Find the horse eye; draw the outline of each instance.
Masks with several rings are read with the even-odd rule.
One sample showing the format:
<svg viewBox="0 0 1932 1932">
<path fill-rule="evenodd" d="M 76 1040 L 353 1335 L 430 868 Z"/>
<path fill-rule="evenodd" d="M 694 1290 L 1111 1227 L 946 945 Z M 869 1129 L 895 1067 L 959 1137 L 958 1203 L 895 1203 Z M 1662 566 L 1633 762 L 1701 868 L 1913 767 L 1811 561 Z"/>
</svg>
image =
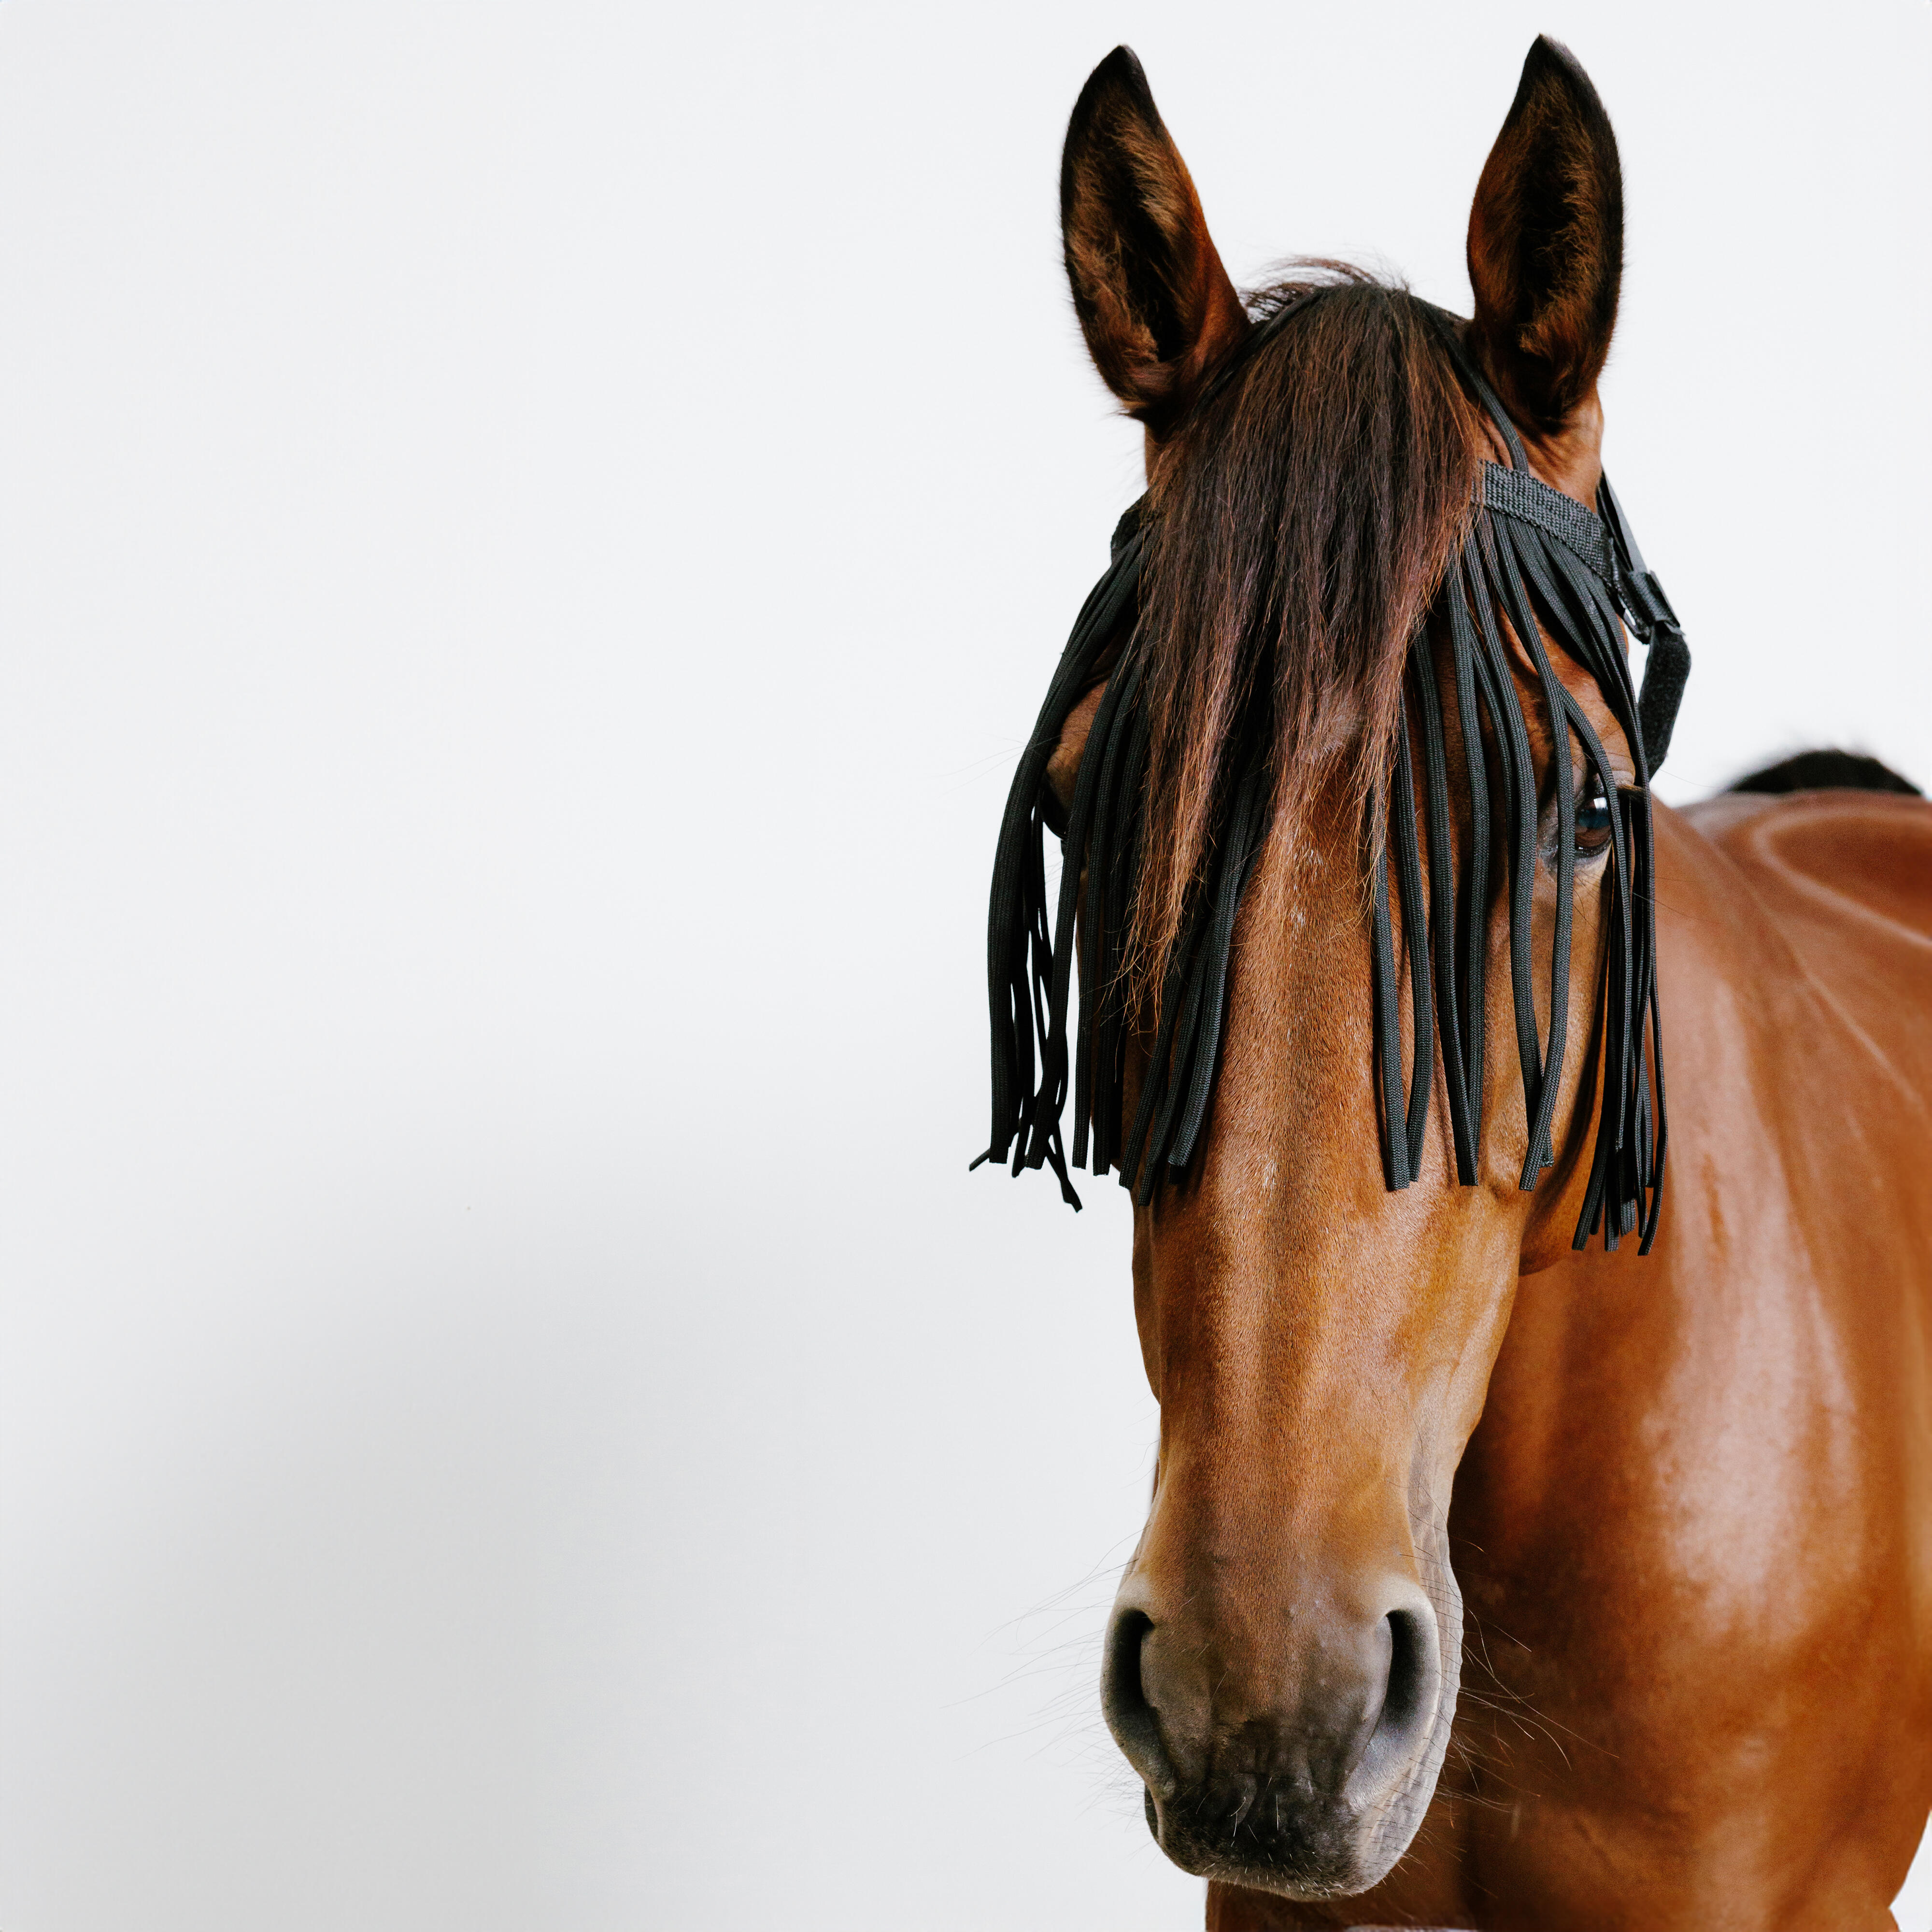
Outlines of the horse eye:
<svg viewBox="0 0 1932 1932">
<path fill-rule="evenodd" d="M 1612 822 L 1612 808 L 1608 796 L 1588 787 L 1576 799 L 1574 811 L 1575 845 L 1579 856 L 1594 856 L 1607 848 Z"/>
</svg>

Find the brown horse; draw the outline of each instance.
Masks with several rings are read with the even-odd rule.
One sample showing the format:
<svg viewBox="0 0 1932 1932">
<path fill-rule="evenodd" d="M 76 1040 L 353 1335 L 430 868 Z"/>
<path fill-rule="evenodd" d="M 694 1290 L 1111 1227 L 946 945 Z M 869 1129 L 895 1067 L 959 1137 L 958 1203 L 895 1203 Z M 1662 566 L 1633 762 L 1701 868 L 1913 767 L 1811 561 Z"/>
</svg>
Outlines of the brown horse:
<svg viewBox="0 0 1932 1932">
<path fill-rule="evenodd" d="M 1539 40 L 1477 190 L 1468 242 L 1475 318 L 1450 332 L 1407 292 L 1332 267 L 1244 304 L 1224 272 L 1186 170 L 1125 49 L 1097 68 L 1072 116 L 1062 178 L 1066 253 L 1077 312 L 1100 374 L 1147 430 L 1148 560 L 1133 640 L 1103 657 L 1052 753 L 1049 814 L 1071 812 L 1090 729 L 1130 650 L 1147 698 L 1132 915 L 1120 967 L 1126 1112 L 1161 1051 L 1163 988 L 1203 872 L 1227 839 L 1245 719 L 1265 718 L 1266 812 L 1232 926 L 1210 1110 L 1186 1162 L 1136 1190 L 1134 1299 L 1161 1435 L 1150 1517 L 1120 1589 L 1106 1665 L 1105 1708 L 1168 1855 L 1208 1878 L 1210 1928 L 1389 1925 L 1884 1932 L 1932 1799 L 1932 808 L 1918 797 L 1845 789 L 1728 794 L 1682 814 L 1649 805 L 1628 707 L 1550 631 L 1533 640 L 1497 615 L 1538 777 L 1522 936 L 1541 1038 L 1567 1001 L 1548 1070 L 1548 1160 L 1536 1174 L 1506 867 L 1477 868 L 1474 963 L 1496 1077 L 1470 1083 L 1467 1131 L 1436 1108 L 1406 1185 L 1378 1060 L 1373 908 L 1396 772 L 1429 754 L 1420 716 L 1468 717 L 1439 634 L 1443 580 L 1468 532 L 1478 466 L 1509 458 L 1471 382 L 1493 389 L 1537 478 L 1594 510 L 1601 481 L 1598 397 L 1621 276 L 1622 194 L 1614 139 L 1590 82 L 1564 50 Z M 1606 1045 L 1616 879 L 1636 848 L 1604 826 L 1610 784 L 1653 830 L 1659 1070 L 1636 1060 L 1643 1134 L 1668 1070 L 1668 1192 L 1648 1255 L 1616 1239 L 1644 1217 L 1596 1210 L 1610 1248 L 1583 1249 Z M 1395 898 L 1415 901 L 1471 849 L 1474 780 L 1451 778 L 1447 827 Z M 1465 1048 L 1402 1004 L 1400 1042 L 1440 1094 Z M 1605 779 L 1556 724 L 1539 648 L 1615 770 Z M 1408 904 L 1394 928 L 1412 982 L 1419 951 Z M 1494 778 L 1498 711 L 1474 758 Z"/>
</svg>

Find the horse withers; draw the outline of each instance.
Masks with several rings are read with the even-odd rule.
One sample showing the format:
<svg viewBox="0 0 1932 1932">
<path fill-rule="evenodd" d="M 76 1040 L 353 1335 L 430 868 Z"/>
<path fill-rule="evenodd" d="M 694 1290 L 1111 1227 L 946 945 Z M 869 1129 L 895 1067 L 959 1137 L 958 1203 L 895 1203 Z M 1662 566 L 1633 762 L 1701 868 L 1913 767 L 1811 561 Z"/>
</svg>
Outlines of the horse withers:
<svg viewBox="0 0 1932 1932">
<path fill-rule="evenodd" d="M 1136 1317 L 1161 1426 L 1152 1507 L 1114 1607 L 1102 1697 L 1168 1855 L 1209 1880 L 1208 1924 L 1221 1932 L 1349 1924 L 1882 1932 L 1932 1803 L 1932 806 L 1901 790 L 1764 785 L 1676 813 L 1650 798 L 1675 694 L 1631 691 L 1618 618 L 1682 644 L 1603 479 L 1598 384 L 1617 310 L 1623 216 L 1615 138 L 1591 82 L 1566 50 L 1540 39 L 1477 188 L 1468 242 L 1475 316 L 1456 322 L 1402 290 L 1330 263 L 1243 302 L 1136 60 L 1119 49 L 1094 73 L 1072 115 L 1061 177 L 1066 256 L 1077 313 L 1100 374 L 1146 430 L 1148 491 L 1076 632 L 1010 806 L 992 919 L 996 1155 L 1068 1172 L 1060 1117 L 1074 1108 L 1072 1157 L 1133 1187 Z M 1065 836 L 1067 882 L 1048 927 L 1040 828 Z M 1078 968 L 1078 1044 L 1063 1018 Z"/>
</svg>

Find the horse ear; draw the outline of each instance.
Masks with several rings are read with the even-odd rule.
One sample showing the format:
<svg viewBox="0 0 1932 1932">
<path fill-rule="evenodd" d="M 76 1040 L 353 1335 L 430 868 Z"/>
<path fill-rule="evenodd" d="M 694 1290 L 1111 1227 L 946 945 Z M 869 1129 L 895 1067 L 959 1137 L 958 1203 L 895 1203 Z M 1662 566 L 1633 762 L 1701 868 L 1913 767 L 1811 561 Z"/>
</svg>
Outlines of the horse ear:
<svg viewBox="0 0 1932 1932">
<path fill-rule="evenodd" d="M 1617 147 L 1610 121 L 1587 74 L 1565 46 L 1540 36 L 1528 50 L 1514 100 L 1483 170 L 1472 210 L 1467 244 L 1468 271 L 1474 296 L 1476 344 L 1505 400 L 1533 426 L 1555 431 L 1590 394 L 1606 360 L 1616 315 L 1622 259 L 1622 194 Z"/>
<path fill-rule="evenodd" d="M 1125 46 L 1117 47 L 1090 76 L 1072 114 L 1062 160 L 1060 195 L 1065 260 L 1076 314 L 1097 369 L 1112 390 L 1157 439 L 1172 428 L 1218 364 L 1249 331 L 1249 320 L 1212 242 L 1192 178 L 1159 116 L 1138 59 Z"/>
</svg>

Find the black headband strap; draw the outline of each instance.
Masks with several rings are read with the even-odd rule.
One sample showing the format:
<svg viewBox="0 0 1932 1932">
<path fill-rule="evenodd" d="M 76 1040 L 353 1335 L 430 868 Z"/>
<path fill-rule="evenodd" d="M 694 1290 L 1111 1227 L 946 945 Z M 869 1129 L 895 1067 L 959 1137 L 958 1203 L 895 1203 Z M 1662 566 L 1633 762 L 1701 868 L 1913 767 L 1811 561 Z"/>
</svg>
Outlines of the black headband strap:
<svg viewBox="0 0 1932 1932">
<path fill-rule="evenodd" d="M 1510 466 L 1484 464 L 1482 499 L 1486 508 L 1534 526 L 1560 542 L 1603 582 L 1625 615 L 1629 627 L 1649 648 L 1638 710 L 1646 765 L 1653 776 L 1666 758 L 1692 662 L 1680 623 L 1655 574 L 1648 571 L 1606 477 L 1599 482 L 1601 517 L 1534 476 L 1515 424 L 1468 350 L 1456 317 L 1434 308 L 1438 328 L 1461 376 L 1484 407 L 1506 446 Z"/>
<path fill-rule="evenodd" d="M 1690 666 L 1690 655 L 1676 615 L 1656 575 L 1645 568 L 1606 478 L 1599 483 L 1599 498 L 1606 513 L 1600 518 L 1525 470 L 1486 463 L 1483 466 L 1483 502 L 1489 511 L 1534 526 L 1555 539 L 1596 576 L 1622 611 L 1629 628 L 1650 647 L 1638 708 L 1646 766 L 1653 776 L 1666 758 Z"/>
<path fill-rule="evenodd" d="M 1546 484 L 1526 469 L 1506 468 L 1490 461 L 1482 464 L 1482 498 L 1488 509 L 1533 524 L 1557 539 L 1618 596 L 1617 568 L 1609 531 L 1603 520 L 1576 500 Z"/>
</svg>

